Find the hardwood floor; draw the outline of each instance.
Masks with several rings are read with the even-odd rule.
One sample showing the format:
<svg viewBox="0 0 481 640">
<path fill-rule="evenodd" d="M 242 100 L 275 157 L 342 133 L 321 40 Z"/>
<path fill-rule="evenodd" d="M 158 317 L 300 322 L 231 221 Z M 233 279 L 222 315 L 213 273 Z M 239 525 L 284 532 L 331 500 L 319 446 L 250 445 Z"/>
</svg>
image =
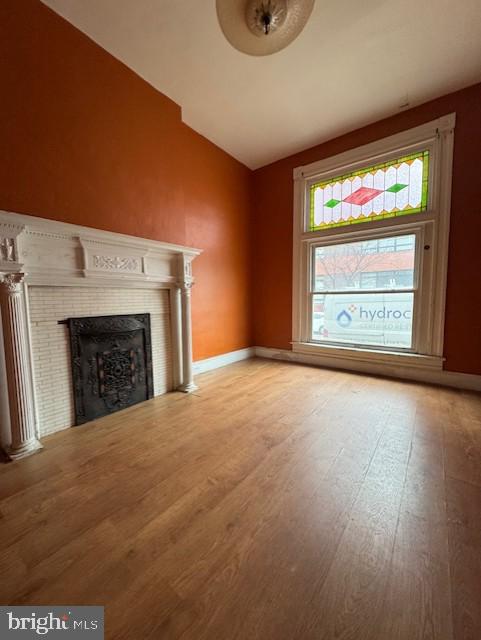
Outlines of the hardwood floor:
<svg viewBox="0 0 481 640">
<path fill-rule="evenodd" d="M 46 438 L 44 451 L 17 463 L 0 466 L 0 602 L 4 604 L 100 604 L 106 607 L 106 638 L 137 640 L 159 639 L 206 640 L 479 640 L 481 636 L 481 395 L 258 359 L 231 366 L 199 377 L 196 395 L 169 394 L 101 420 Z"/>
</svg>

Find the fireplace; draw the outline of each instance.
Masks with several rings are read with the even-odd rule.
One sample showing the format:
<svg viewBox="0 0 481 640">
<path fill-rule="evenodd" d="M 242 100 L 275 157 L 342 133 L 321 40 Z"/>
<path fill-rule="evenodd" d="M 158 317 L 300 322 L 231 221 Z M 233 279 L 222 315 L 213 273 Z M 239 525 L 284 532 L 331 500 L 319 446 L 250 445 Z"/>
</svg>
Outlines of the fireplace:
<svg viewBox="0 0 481 640">
<path fill-rule="evenodd" d="M 152 353 L 151 344 L 150 313 L 140 314 L 74 318 L 67 319 L 70 336 L 72 373 L 75 407 L 75 424 L 79 425 L 138 403 L 153 397 Z"/>
<path fill-rule="evenodd" d="M 63 223 L 0 210 L 0 445 L 12 459 L 23 458 L 42 447 L 39 438 L 174 389 L 187 393 L 195 391 L 192 356 L 191 289 L 193 284 L 192 261 L 201 253 L 199 249 Z M 119 330 L 111 330 L 120 321 Z"/>
</svg>

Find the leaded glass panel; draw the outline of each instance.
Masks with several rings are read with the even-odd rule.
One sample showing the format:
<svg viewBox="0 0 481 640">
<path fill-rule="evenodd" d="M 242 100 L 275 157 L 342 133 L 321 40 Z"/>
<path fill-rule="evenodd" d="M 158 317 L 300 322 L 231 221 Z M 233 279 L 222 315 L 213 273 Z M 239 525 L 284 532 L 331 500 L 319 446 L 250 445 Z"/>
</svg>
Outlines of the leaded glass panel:
<svg viewBox="0 0 481 640">
<path fill-rule="evenodd" d="M 310 185 L 310 208 L 309 231 L 313 231 L 422 212 L 427 209 L 428 191 L 429 151 L 425 150 L 353 172 L 325 181 Z"/>
</svg>

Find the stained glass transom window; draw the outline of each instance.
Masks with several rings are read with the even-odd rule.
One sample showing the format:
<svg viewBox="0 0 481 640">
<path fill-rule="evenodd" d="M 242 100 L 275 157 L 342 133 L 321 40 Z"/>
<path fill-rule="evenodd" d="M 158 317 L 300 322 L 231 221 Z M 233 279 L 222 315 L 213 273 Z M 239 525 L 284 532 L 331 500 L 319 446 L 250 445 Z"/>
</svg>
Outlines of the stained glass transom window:
<svg viewBox="0 0 481 640">
<path fill-rule="evenodd" d="M 310 207 L 309 230 L 313 231 L 409 214 L 418 213 L 427 209 L 428 191 L 429 151 L 422 151 L 321 182 L 310 185 Z"/>
</svg>

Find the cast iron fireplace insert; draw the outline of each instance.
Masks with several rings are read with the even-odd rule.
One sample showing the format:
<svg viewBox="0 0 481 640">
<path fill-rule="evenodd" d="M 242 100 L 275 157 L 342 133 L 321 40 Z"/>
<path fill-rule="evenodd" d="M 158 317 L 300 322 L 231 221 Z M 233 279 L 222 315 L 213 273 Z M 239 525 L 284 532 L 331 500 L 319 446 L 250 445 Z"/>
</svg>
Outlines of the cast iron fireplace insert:
<svg viewBox="0 0 481 640">
<path fill-rule="evenodd" d="M 72 373 L 75 408 L 75 424 L 79 425 L 138 403 L 153 397 L 153 385 L 150 314 L 115 315 L 66 319 L 70 335 Z"/>
</svg>

